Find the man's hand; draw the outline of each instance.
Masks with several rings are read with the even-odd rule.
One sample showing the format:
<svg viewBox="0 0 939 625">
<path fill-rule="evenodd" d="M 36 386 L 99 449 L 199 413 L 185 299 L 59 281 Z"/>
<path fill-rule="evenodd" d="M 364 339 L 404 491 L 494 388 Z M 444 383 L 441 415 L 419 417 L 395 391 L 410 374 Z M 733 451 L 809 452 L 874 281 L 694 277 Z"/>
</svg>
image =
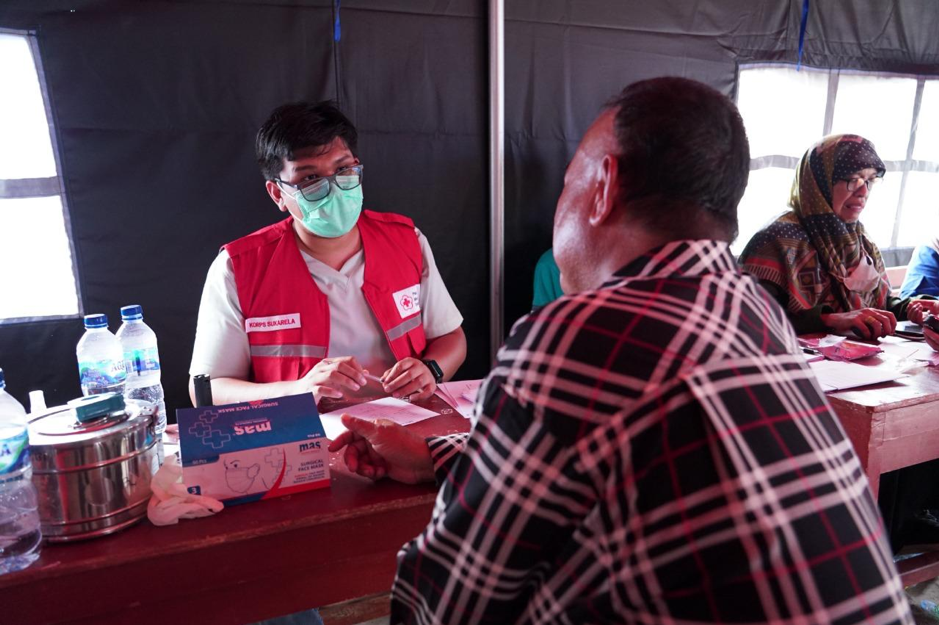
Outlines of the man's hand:
<svg viewBox="0 0 939 625">
<path fill-rule="evenodd" d="M 356 391 L 367 383 L 364 370 L 354 357 L 341 357 L 339 358 L 327 358 L 320 361 L 305 375 L 297 381 L 301 392 L 312 392 L 317 402 L 321 397 L 339 398 L 343 397 L 342 389 L 344 388 Z"/>
<path fill-rule="evenodd" d="M 934 350 L 939 351 L 939 333 L 934 331 L 929 328 L 924 327 L 924 336 L 926 341 Z"/>
<path fill-rule="evenodd" d="M 907 309 L 907 315 L 910 320 L 921 325 L 927 313 L 935 316 L 939 316 L 939 300 L 914 300 L 909 305 Z"/>
<path fill-rule="evenodd" d="M 410 397 L 415 400 L 421 400 L 430 397 L 436 389 L 436 382 L 433 374 L 423 362 L 413 357 L 409 357 L 401 360 L 383 374 L 381 378 L 384 390 L 396 398 Z"/>
<path fill-rule="evenodd" d="M 820 315 L 822 322 L 831 329 L 840 334 L 847 334 L 849 331 L 864 339 L 875 339 L 894 334 L 896 323 L 896 319 L 892 312 L 871 308 L 863 308 L 858 310 L 842 313 L 833 313 Z"/>
<path fill-rule="evenodd" d="M 343 414 L 340 419 L 348 431 L 344 432 L 328 445 L 328 450 L 333 453 L 345 448 L 343 458 L 350 471 L 375 480 L 387 476 L 397 481 L 411 484 L 434 481 L 433 463 L 425 440 L 402 426 L 386 419 L 379 419 L 373 422 Z"/>
</svg>

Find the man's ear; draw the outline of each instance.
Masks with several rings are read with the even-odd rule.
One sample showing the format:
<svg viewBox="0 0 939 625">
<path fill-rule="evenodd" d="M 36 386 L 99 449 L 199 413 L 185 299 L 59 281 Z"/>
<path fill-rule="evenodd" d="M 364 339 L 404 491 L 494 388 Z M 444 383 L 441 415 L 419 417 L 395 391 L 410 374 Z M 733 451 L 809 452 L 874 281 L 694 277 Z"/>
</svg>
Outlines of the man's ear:
<svg viewBox="0 0 939 625">
<path fill-rule="evenodd" d="M 619 173 L 618 168 L 619 162 L 615 155 L 607 154 L 602 158 L 600 174 L 596 184 L 594 203 L 589 218 L 590 226 L 598 226 L 602 224 L 609 218 L 613 211 L 619 184 Z"/>
<path fill-rule="evenodd" d="M 266 180 L 265 187 L 269 195 L 278 207 L 281 212 L 287 211 L 283 191 L 277 183 L 271 180 Z"/>
</svg>

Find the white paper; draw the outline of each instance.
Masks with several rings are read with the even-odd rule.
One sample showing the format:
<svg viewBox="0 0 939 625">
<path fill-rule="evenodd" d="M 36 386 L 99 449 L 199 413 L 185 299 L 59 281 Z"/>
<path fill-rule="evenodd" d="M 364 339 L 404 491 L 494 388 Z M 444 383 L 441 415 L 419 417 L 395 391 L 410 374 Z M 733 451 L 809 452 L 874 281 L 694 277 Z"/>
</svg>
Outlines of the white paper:
<svg viewBox="0 0 939 625">
<path fill-rule="evenodd" d="M 472 414 L 475 403 L 476 394 L 482 382 L 481 378 L 480 380 L 451 381 L 438 385 L 439 396 L 458 412 L 466 418 L 470 418 Z"/>
<path fill-rule="evenodd" d="M 327 438 L 333 440 L 346 429 L 341 423 L 341 414 L 347 414 L 367 420 L 373 421 L 381 418 L 390 420 L 401 425 L 406 425 L 424 420 L 439 414 L 402 400 L 390 397 L 386 397 L 376 400 L 358 404 L 320 415 Z"/>
<path fill-rule="evenodd" d="M 923 363 L 931 367 L 939 366 L 939 352 L 937 352 L 926 345 L 929 349 L 918 352 L 913 355 L 912 359 Z"/>
<path fill-rule="evenodd" d="M 927 343 L 896 336 L 889 336 L 881 339 L 880 345 L 886 354 L 896 358 L 898 370 L 908 369 L 910 364 L 917 366 L 939 366 L 939 352 L 935 351 Z"/>
<path fill-rule="evenodd" d="M 816 376 L 823 390 L 827 392 L 876 384 L 895 380 L 905 376 L 903 373 L 876 367 L 862 365 L 848 362 L 824 360 L 817 362 L 810 363 L 810 367 Z"/>
</svg>

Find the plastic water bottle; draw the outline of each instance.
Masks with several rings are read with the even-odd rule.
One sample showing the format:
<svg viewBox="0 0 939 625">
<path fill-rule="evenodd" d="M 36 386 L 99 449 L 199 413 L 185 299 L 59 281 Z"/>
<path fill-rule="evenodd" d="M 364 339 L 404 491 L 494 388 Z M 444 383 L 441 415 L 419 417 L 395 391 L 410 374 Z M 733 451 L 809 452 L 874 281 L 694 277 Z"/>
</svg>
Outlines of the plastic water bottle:
<svg viewBox="0 0 939 625">
<path fill-rule="evenodd" d="M 157 435 L 161 436 L 166 427 L 167 419 L 163 388 L 161 384 L 161 370 L 156 336 L 152 329 L 143 322 L 142 307 L 138 305 L 129 305 L 121 308 L 122 324 L 116 335 L 121 344 L 127 375 L 124 393 L 126 399 L 140 399 L 156 404 L 155 429 Z"/>
<path fill-rule="evenodd" d="M 123 393 L 126 376 L 122 347 L 117 339 L 108 329 L 107 316 L 102 313 L 84 316 L 85 333 L 77 344 L 76 351 L 81 381 L 82 392 L 85 396 L 109 392 Z"/>
<path fill-rule="evenodd" d="M 933 616 L 939 616 L 939 606 L 932 601 L 923 599 L 920 604 L 921 608 Z"/>
<path fill-rule="evenodd" d="M 5 381 L 2 369 L 0 369 L 0 574 L 20 570 L 27 567 L 39 557 L 41 537 L 40 521 L 37 509 L 37 495 L 31 480 L 31 474 L 26 413 L 22 405 L 5 391 Z"/>
</svg>

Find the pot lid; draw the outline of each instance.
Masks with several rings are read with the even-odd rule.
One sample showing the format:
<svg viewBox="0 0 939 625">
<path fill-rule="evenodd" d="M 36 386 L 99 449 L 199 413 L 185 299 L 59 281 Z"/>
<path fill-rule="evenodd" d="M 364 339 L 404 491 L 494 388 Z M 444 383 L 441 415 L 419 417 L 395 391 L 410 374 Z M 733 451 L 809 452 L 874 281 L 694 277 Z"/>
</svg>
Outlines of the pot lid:
<svg viewBox="0 0 939 625">
<path fill-rule="evenodd" d="M 70 402 L 65 406 L 52 407 L 30 419 L 29 426 L 30 447 L 57 447 L 84 444 L 116 435 L 125 435 L 130 431 L 146 426 L 149 421 L 149 416 L 142 413 L 139 404 L 129 403 L 125 406 L 122 396 L 113 393 L 102 395 L 100 400 L 94 400 L 95 395 Z M 117 399 L 107 396 L 117 395 Z"/>
</svg>

